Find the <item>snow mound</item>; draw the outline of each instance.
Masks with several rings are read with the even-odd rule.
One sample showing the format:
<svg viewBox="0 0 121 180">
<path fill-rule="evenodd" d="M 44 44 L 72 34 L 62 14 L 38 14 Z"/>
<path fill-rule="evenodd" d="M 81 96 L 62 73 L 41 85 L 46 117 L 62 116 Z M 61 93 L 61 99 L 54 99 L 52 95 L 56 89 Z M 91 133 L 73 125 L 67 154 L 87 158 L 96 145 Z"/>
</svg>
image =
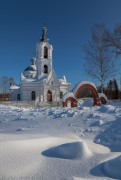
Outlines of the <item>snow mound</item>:
<svg viewBox="0 0 121 180">
<path fill-rule="evenodd" d="M 92 154 L 92 153 L 89 149 L 86 143 L 84 142 L 71 142 L 73 143 L 68 143 L 64 144 L 54 147 L 42 152 L 42 155 L 49 157 L 59 158 L 64 159 L 71 159 L 86 158 L 90 157 Z"/>
<path fill-rule="evenodd" d="M 108 113 L 106 112 L 111 113 L 115 113 L 116 107 L 115 107 L 111 105 L 108 105 L 104 106 L 106 105 L 102 105 L 99 107 L 99 111 L 104 113 Z"/>
<path fill-rule="evenodd" d="M 112 178 L 119 179 L 121 179 L 121 156 L 117 156 L 119 157 L 112 159 L 105 162 L 103 166 L 103 169 L 106 175 Z"/>
</svg>

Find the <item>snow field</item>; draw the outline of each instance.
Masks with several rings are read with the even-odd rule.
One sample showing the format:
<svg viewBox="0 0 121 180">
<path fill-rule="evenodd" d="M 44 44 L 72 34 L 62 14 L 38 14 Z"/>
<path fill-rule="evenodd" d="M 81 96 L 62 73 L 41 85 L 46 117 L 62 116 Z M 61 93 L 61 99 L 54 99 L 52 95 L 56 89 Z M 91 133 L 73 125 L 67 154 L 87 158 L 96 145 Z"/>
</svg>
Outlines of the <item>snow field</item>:
<svg viewBox="0 0 121 180">
<path fill-rule="evenodd" d="M 1 105 L 0 106 L 0 178 L 11 179 L 27 179 L 54 180 L 68 180 L 105 179 L 121 179 L 121 169 L 120 171 L 121 163 L 121 103 L 115 103 L 98 107 L 91 107 L 90 102 L 86 102 L 79 107 L 74 109 L 62 108 L 41 108 L 37 109 L 31 108 L 23 108 Z"/>
</svg>

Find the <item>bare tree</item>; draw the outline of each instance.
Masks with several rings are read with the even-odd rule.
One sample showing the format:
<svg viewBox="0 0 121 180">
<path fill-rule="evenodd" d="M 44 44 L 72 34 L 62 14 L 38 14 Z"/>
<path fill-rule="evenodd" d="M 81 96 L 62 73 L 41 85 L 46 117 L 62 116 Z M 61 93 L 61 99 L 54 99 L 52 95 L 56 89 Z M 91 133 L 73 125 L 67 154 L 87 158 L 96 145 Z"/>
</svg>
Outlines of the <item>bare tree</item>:
<svg viewBox="0 0 121 180">
<path fill-rule="evenodd" d="M 112 76 L 114 72 L 114 62 L 112 59 L 112 55 L 109 53 L 108 48 L 109 47 L 105 46 L 105 41 L 104 43 L 103 37 L 105 30 L 105 26 L 103 25 L 95 25 L 92 29 L 91 36 L 91 40 L 89 41 L 88 42 L 84 49 L 86 54 L 86 58 L 85 56 L 86 61 L 84 67 L 85 72 L 91 77 L 97 80 L 98 80 L 101 90 L 101 92 L 103 92 L 104 84 L 111 76 L 112 78 Z"/>
<path fill-rule="evenodd" d="M 15 82 L 13 77 L 8 78 L 7 76 L 3 76 L 0 80 L 0 89 L 4 94 L 9 92 L 10 86 L 15 84 Z"/>
<path fill-rule="evenodd" d="M 110 48 L 113 53 L 115 53 L 116 57 L 117 56 L 121 55 L 121 24 L 119 25 L 117 25 L 114 29 L 114 31 L 112 33 L 107 30 L 105 31 L 104 36 L 104 38 L 103 36 L 106 45 Z"/>
<path fill-rule="evenodd" d="M 10 86 L 14 85 L 15 83 L 14 79 L 15 78 L 11 77 L 10 76 L 9 81 Z"/>
<path fill-rule="evenodd" d="M 3 76 L 2 79 L 2 85 L 3 93 L 6 93 L 8 88 L 7 89 L 8 85 L 8 78 L 5 76 Z"/>
</svg>

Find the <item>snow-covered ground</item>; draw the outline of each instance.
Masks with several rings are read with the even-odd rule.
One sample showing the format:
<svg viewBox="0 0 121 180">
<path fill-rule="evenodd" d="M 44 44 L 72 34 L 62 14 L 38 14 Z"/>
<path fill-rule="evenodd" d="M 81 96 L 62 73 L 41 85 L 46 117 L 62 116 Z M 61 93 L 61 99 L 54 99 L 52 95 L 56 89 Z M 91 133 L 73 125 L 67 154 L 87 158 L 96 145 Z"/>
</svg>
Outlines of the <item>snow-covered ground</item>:
<svg viewBox="0 0 121 180">
<path fill-rule="evenodd" d="M 74 109 L 62 108 L 52 108 L 48 109 L 44 108 L 23 108 L 1 105 L 0 106 L 0 179 L 4 179 L 39 180 L 89 180 L 95 179 L 100 180 L 107 179 L 121 179 L 121 103 L 114 103 L 97 107 L 92 107 L 85 103 Z"/>
</svg>

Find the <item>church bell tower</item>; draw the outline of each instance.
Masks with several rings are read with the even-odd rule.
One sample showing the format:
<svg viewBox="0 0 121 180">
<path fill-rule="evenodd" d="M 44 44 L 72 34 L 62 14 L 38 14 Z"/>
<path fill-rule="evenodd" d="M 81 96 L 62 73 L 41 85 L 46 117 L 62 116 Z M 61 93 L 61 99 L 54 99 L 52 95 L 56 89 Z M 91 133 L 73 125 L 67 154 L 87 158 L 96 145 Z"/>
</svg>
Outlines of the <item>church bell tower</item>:
<svg viewBox="0 0 121 180">
<path fill-rule="evenodd" d="M 49 73 L 52 69 L 52 49 L 53 51 L 52 45 L 49 44 L 49 40 L 46 35 L 46 31 L 47 31 L 46 27 L 43 27 L 42 30 L 42 36 L 40 40 L 40 43 L 37 43 L 36 46 L 36 54 L 37 70 L 37 77 L 38 79 L 44 76 L 45 75 L 49 74 Z"/>
</svg>

